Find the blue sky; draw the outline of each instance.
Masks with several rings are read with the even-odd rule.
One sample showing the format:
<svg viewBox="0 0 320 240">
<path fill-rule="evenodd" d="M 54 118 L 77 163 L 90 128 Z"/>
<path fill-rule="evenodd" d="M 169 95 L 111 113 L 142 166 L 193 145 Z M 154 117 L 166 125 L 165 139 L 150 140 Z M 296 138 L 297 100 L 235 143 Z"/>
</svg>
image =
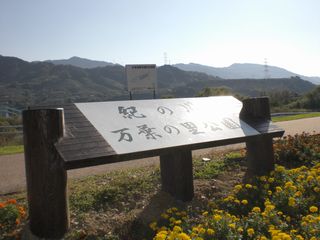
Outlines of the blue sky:
<svg viewBox="0 0 320 240">
<path fill-rule="evenodd" d="M 57 0 L 53 1 L 37 0 L 0 0 L 0 55 L 15 56 L 30 61 L 36 60 L 61 59 L 75 56 L 124 64 L 137 63 L 154 63 L 158 65 L 164 65 L 164 51 L 171 64 L 193 62 L 218 67 L 228 66 L 234 63 L 256 63 L 263 64 L 266 57 L 268 64 L 285 68 L 296 73 L 311 76 L 320 76 L 320 1 L 316 0 L 204 0 L 134 0 Z"/>
</svg>

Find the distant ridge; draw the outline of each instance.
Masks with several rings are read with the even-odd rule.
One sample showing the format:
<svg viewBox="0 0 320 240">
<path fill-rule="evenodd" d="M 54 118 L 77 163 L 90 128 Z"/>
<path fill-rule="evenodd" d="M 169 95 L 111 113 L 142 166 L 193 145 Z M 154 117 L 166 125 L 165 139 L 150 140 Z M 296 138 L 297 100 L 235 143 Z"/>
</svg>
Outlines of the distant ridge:
<svg viewBox="0 0 320 240">
<path fill-rule="evenodd" d="M 78 67 L 83 68 L 91 69 L 92 68 L 109 66 L 118 65 L 109 62 L 92 60 L 84 58 L 80 58 L 80 57 L 75 56 L 68 59 L 52 60 L 47 60 L 44 62 L 49 62 L 54 64 L 55 65 L 70 65 Z"/>
<path fill-rule="evenodd" d="M 28 62 L 15 57 L 10 57 L 0 56 L 0 102 L 7 103 L 17 108 L 25 108 L 26 106 L 60 104 L 65 103 L 116 100 L 128 100 L 129 96 L 126 90 L 126 81 L 125 68 L 120 65 L 114 65 L 89 69 L 66 65 L 57 65 L 47 62 Z M 222 87 L 229 89 L 244 96 L 250 96 L 255 97 L 269 92 L 286 91 L 301 95 L 315 89 L 315 85 L 298 77 L 265 79 L 240 79 L 229 80 L 211 76 L 205 73 L 184 71 L 169 65 L 164 65 L 157 68 L 158 89 L 157 94 L 159 98 L 164 97 L 194 97 L 205 88 Z"/>
<path fill-rule="evenodd" d="M 219 68 L 193 63 L 186 64 L 180 63 L 178 64 L 172 65 L 184 71 L 190 71 L 206 73 L 206 74 L 226 79 L 244 79 L 248 78 L 253 79 L 261 79 L 265 78 L 265 71 L 264 65 L 259 64 L 245 63 L 241 63 L 243 64 L 237 63 L 233 64 L 228 67 L 223 67 Z M 270 78 L 288 78 L 298 76 L 303 79 L 316 84 L 320 84 L 320 77 L 309 77 L 294 73 L 282 68 L 274 66 L 268 66 L 268 73 L 270 76 Z"/>
</svg>

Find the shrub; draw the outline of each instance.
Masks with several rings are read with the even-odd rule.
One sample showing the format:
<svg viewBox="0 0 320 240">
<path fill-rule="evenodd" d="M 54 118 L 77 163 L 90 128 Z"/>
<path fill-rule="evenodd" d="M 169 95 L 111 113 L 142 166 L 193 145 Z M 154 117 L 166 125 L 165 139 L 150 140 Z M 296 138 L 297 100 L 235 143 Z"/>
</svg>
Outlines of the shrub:
<svg viewBox="0 0 320 240">
<path fill-rule="evenodd" d="M 304 165 L 309 166 L 314 165 L 316 161 L 320 159 L 320 135 L 311 135 L 305 132 L 299 135 L 297 134 L 293 136 L 286 136 L 275 142 L 274 147 L 275 155 L 275 159 L 277 163 L 288 167 L 296 167 Z"/>
<path fill-rule="evenodd" d="M 18 233 L 17 230 L 17 226 L 20 225 L 22 219 L 25 219 L 26 215 L 25 208 L 22 206 L 18 205 L 16 200 L 14 199 L 10 199 L 5 202 L 0 202 L 0 239 L 11 239 L 16 237 Z"/>
</svg>

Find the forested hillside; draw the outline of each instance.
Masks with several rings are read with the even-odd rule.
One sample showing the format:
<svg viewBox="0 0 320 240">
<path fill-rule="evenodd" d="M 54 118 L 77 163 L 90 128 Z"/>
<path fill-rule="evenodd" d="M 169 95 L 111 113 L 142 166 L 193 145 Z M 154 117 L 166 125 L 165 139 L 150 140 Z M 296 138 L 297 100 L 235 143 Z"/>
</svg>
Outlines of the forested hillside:
<svg viewBox="0 0 320 240">
<path fill-rule="evenodd" d="M 85 69 L 68 65 L 56 65 L 46 62 L 27 62 L 17 58 L 0 56 L 0 103 L 7 103 L 13 106 L 23 108 L 30 105 L 43 104 L 57 104 L 68 102 L 103 101 L 118 99 L 128 99 L 128 94 L 126 90 L 126 80 L 124 67 L 120 65 L 116 65 L 89 69 Z M 167 65 L 157 68 L 158 84 L 158 97 L 194 97 L 206 87 L 225 87 L 229 88 L 234 92 L 246 96 L 260 96 L 268 92 L 286 91 L 300 95 L 308 92 L 315 88 L 313 84 L 296 77 L 292 78 L 274 79 L 243 79 L 229 80 L 211 76 L 203 73 L 193 72 L 187 72 L 171 66 Z"/>
</svg>

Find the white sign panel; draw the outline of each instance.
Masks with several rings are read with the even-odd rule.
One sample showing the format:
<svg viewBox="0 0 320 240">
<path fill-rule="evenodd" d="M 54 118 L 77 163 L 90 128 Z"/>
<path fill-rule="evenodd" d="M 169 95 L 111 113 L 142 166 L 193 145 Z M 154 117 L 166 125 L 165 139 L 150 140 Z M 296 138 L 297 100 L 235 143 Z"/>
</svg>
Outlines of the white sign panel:
<svg viewBox="0 0 320 240">
<path fill-rule="evenodd" d="M 233 97 L 206 97 L 204 98 L 188 98 L 126 101 L 85 103 L 79 103 L 75 104 L 77 107 L 118 154 L 130 153 L 156 149 L 186 145 L 247 136 L 258 135 L 257 131 L 239 119 L 239 113 L 242 107 L 242 103 Z"/>
<path fill-rule="evenodd" d="M 150 89 L 155 90 L 156 88 L 156 65 L 152 64 L 147 64 L 143 65 L 142 64 L 138 65 L 126 65 L 126 72 L 128 88 L 128 91 L 141 90 L 145 90 Z"/>
</svg>

